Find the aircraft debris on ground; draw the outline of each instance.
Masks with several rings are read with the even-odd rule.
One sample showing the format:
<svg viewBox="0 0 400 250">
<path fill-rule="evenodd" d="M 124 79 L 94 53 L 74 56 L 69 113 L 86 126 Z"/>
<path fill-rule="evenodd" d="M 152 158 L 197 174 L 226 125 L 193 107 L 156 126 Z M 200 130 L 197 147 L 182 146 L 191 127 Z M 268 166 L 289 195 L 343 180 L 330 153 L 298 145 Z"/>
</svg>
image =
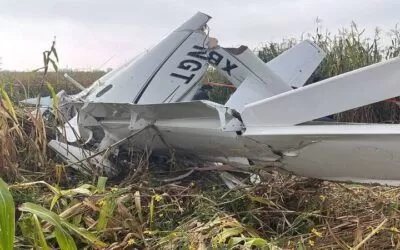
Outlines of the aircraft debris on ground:
<svg viewBox="0 0 400 250">
<path fill-rule="evenodd" d="M 326 55 L 317 45 L 309 41 L 304 41 L 267 63 L 260 60 L 248 47 L 226 48 L 219 45 L 217 39 L 208 36 L 207 23 L 211 17 L 202 13 L 197 13 L 148 52 L 105 75 L 80 93 L 63 98 L 59 105 L 64 109 L 63 115 L 68 121 L 61 131 L 67 141 L 53 140 L 48 145 L 57 152 L 71 165 L 90 174 L 93 164 L 107 175 L 112 176 L 118 173 L 118 164 L 112 161 L 122 150 L 142 150 L 146 148 L 156 154 L 193 155 L 205 161 L 230 164 L 248 169 L 252 166 L 280 169 L 304 176 L 328 180 L 400 185 L 400 126 L 395 124 L 355 124 L 315 121 L 316 119 L 391 98 L 400 95 L 400 59 L 389 60 L 304 86 L 306 82 Z M 237 88 L 225 104 L 220 104 L 207 100 L 193 101 L 193 97 L 201 86 L 201 80 L 209 66 L 213 67 Z M 224 181 L 232 185 L 233 178 L 227 177 Z"/>
</svg>

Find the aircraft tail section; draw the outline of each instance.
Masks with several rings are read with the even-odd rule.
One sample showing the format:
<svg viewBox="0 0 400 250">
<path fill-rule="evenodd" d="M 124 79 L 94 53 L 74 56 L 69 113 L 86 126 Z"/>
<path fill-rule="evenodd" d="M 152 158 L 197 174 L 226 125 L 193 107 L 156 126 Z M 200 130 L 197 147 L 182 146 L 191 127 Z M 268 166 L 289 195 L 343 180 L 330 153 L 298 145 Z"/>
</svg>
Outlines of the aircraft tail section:
<svg viewBox="0 0 400 250">
<path fill-rule="evenodd" d="M 303 86 L 325 57 L 326 53 L 314 43 L 310 41 L 306 40 L 293 47 L 267 63 L 268 68 L 276 74 L 281 77 L 284 82 L 289 85 L 296 88 Z"/>
<path fill-rule="evenodd" d="M 272 94 L 279 94 L 291 90 L 291 87 L 284 82 L 282 78 L 281 78 L 266 66 L 264 62 L 259 58 L 246 46 L 241 46 L 238 48 L 227 48 L 219 47 L 210 52 L 209 57 L 209 63 L 215 66 L 218 71 L 222 74 L 236 86 L 238 87 L 247 77 L 252 77 L 266 85 Z"/>
<path fill-rule="evenodd" d="M 239 88 L 236 91 L 230 98 L 226 104 L 227 107 L 234 109 L 239 112 L 243 110 L 245 105 L 289 91 L 294 87 L 302 87 L 318 66 L 326 54 L 316 45 L 309 41 L 304 41 L 284 53 L 266 64 L 261 61 L 254 53 L 244 46 L 237 48 L 219 48 L 214 51 L 215 55 L 210 57 L 210 63 L 215 65 L 220 72 Z"/>
<path fill-rule="evenodd" d="M 175 30 L 156 46 L 150 50 L 144 55 L 118 71 L 110 77 L 99 87 L 91 89 L 90 93 L 85 97 L 85 101 L 96 102 L 108 102 L 123 103 L 146 104 L 177 102 L 184 98 L 192 90 L 194 85 L 198 83 L 205 72 L 207 63 L 205 49 L 208 40 L 204 28 L 211 17 L 205 14 L 199 12 L 186 22 Z"/>
</svg>

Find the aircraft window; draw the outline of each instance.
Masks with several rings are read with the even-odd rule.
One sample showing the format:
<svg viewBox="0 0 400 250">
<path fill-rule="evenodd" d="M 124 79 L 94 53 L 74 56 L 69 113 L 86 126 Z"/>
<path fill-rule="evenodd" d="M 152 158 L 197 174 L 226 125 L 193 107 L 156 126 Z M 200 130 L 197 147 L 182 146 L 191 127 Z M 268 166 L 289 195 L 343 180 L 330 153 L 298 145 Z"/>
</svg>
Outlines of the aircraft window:
<svg viewBox="0 0 400 250">
<path fill-rule="evenodd" d="M 101 96 L 111 89 L 113 85 L 111 84 L 109 85 L 108 85 L 97 93 L 96 96 L 96 97 L 100 97 Z"/>
</svg>

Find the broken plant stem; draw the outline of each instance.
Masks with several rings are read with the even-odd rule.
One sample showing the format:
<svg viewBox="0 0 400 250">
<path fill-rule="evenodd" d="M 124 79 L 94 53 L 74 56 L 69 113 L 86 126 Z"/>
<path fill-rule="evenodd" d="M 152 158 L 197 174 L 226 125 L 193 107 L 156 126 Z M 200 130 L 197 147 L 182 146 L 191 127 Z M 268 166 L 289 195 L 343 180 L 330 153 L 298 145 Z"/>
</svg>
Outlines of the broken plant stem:
<svg viewBox="0 0 400 250">
<path fill-rule="evenodd" d="M 355 247 L 350 249 L 353 250 L 357 250 L 361 248 L 369 239 L 377 233 L 378 233 L 381 228 L 385 225 L 388 220 L 386 217 L 374 230 Z"/>
</svg>

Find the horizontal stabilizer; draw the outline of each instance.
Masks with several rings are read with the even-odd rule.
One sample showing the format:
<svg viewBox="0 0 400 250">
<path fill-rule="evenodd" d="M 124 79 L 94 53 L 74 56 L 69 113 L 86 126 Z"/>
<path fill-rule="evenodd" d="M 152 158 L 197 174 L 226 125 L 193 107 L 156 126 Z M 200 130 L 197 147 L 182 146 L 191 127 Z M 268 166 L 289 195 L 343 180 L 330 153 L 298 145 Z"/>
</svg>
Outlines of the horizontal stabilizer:
<svg viewBox="0 0 400 250">
<path fill-rule="evenodd" d="M 326 53 L 314 43 L 310 41 L 305 40 L 280 55 L 267 63 L 268 68 L 280 77 L 284 82 L 290 86 L 298 88 L 303 86 L 325 57 Z"/>
<path fill-rule="evenodd" d="M 330 115 L 370 104 L 394 97 L 400 95 L 400 58 L 376 64 L 353 71 L 312 84 L 298 89 L 256 102 L 246 105 L 241 115 L 244 123 L 246 127 L 263 126 L 282 126 L 295 125 Z"/>
</svg>

